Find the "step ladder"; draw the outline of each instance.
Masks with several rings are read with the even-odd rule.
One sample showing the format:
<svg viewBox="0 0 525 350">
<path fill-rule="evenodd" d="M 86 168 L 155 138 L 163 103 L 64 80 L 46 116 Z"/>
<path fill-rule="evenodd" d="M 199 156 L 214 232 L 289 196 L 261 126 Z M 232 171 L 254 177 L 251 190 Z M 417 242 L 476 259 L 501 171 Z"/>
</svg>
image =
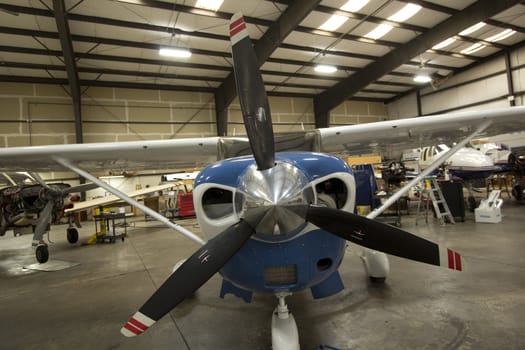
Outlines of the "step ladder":
<svg viewBox="0 0 525 350">
<path fill-rule="evenodd" d="M 416 221 L 417 226 L 417 219 L 419 216 L 420 211 L 422 202 L 425 201 L 425 222 L 428 223 L 429 200 L 431 201 L 436 215 L 441 225 L 445 225 L 445 218 L 449 219 L 450 223 L 455 224 L 455 220 L 451 213 L 448 205 L 445 199 L 437 181 L 436 177 L 431 177 L 424 180 L 425 185 L 420 194 L 417 210 Z"/>
</svg>

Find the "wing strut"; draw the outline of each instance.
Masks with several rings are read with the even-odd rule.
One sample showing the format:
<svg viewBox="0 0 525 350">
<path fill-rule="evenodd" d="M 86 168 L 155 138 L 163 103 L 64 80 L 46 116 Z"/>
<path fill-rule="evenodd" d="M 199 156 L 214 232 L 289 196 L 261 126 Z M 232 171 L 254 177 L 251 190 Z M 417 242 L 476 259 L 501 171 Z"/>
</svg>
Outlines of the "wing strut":
<svg viewBox="0 0 525 350">
<path fill-rule="evenodd" d="M 491 120 L 486 120 L 472 133 L 467 136 L 448 151 L 439 156 L 435 161 L 417 176 L 393 195 L 382 205 L 374 210 L 366 216 L 369 219 L 374 219 L 394 203 L 425 177 L 436 169 L 446 160 L 487 128 L 492 122 Z"/>
<path fill-rule="evenodd" d="M 201 245 L 204 245 L 206 242 L 187 229 L 171 221 L 167 218 L 133 199 L 117 189 L 102 181 L 82 169 L 75 166 L 66 160 L 58 157 L 54 157 L 54 160 L 61 165 L 67 168 L 81 176 L 87 179 L 111 193 L 120 198 L 126 202 L 142 211 L 146 214 L 154 218 L 183 235 Z"/>
</svg>

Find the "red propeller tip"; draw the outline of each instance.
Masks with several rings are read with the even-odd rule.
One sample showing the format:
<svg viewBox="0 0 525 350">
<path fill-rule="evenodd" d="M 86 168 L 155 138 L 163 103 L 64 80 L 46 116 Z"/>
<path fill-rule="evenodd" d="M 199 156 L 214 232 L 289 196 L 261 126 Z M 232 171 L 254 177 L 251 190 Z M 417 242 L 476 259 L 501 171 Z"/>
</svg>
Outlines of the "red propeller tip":
<svg viewBox="0 0 525 350">
<path fill-rule="evenodd" d="M 443 260 L 444 261 L 440 264 L 443 266 L 448 266 L 448 268 L 459 271 L 462 271 L 463 269 L 462 259 L 460 254 L 459 253 L 447 248 L 447 259 Z"/>
<path fill-rule="evenodd" d="M 139 312 L 136 312 L 121 329 L 121 334 L 127 337 L 133 337 L 141 334 L 154 324 L 156 321 L 143 314 Z"/>
</svg>

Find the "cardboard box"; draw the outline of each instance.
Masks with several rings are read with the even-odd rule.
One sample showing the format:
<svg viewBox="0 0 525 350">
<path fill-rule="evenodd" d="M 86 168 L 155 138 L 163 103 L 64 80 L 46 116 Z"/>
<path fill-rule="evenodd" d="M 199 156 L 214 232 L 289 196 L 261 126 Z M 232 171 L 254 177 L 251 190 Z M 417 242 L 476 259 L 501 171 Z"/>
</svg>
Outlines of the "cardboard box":
<svg viewBox="0 0 525 350">
<path fill-rule="evenodd" d="M 475 222 L 486 223 L 497 223 L 501 222 L 502 218 L 501 213 L 501 208 L 494 207 L 490 207 L 488 208 L 476 208 L 475 211 Z"/>
</svg>

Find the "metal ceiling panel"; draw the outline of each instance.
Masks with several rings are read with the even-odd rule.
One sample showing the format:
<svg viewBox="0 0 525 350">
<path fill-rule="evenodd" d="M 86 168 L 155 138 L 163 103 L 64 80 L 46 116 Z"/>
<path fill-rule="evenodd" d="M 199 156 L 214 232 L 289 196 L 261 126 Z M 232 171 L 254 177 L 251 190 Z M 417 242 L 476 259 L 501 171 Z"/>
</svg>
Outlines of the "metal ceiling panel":
<svg viewBox="0 0 525 350">
<path fill-rule="evenodd" d="M 396 43 L 404 43 L 410 40 L 419 34 L 409 29 L 398 28 L 394 27 L 394 28 L 381 38 L 381 40 L 390 41 Z M 354 29 L 353 33 L 359 36 L 364 36 L 373 30 L 378 26 L 376 23 L 366 22 Z"/>
<path fill-rule="evenodd" d="M 392 50 L 392 48 L 382 45 L 375 45 L 372 41 L 368 40 L 358 41 L 353 41 L 343 40 L 338 43 L 333 48 L 340 51 L 345 51 L 349 52 L 353 54 L 363 54 L 379 57 L 383 56 Z"/>
<path fill-rule="evenodd" d="M 456 9 L 456 10 L 460 10 L 465 8 L 470 5 L 477 1 L 474 0 L 427 0 L 427 2 Z"/>
<path fill-rule="evenodd" d="M 234 12 L 243 12 L 254 45 L 295 1 L 291 0 L 262 1 L 258 0 L 225 1 L 218 12 L 204 12 L 194 8 L 196 1 L 162 0 L 65 0 L 74 53 L 81 81 L 106 86 L 124 86 L 158 89 L 184 89 L 216 92 L 232 74 L 228 22 Z M 487 0 L 372 0 L 355 14 L 337 10 L 348 0 L 323 0 L 306 8 L 307 1 L 301 2 L 304 13 L 287 36 L 278 35 L 280 39 L 270 45 L 269 58 L 261 65 L 267 87 L 274 94 L 285 96 L 313 96 L 333 88 L 337 83 L 354 75 L 390 55 L 404 45 L 436 32 L 440 24 L 452 17 L 460 15 L 471 4 Z M 525 5 L 518 4 L 487 19 L 487 25 L 477 32 L 459 38 L 452 44 L 439 50 L 429 50 L 407 56 L 405 60 L 360 87 L 352 97 L 377 101 L 384 97 L 386 102 L 417 86 L 412 80 L 422 62 L 425 71 L 443 76 L 465 69 L 476 61 L 520 45 L 525 41 Z M 2 73 L 20 77 L 25 81 L 34 77 L 35 82 L 65 84 L 66 72 L 51 0 L 0 0 L 0 58 L 3 62 Z M 391 23 L 395 27 L 385 36 L 377 40 L 362 38 L 370 31 L 409 2 L 420 4 L 423 8 L 405 23 Z M 516 30 L 516 34 L 469 55 L 460 54 L 461 50 L 508 28 Z M 190 58 L 183 60 L 160 57 L 157 50 L 162 46 L 187 47 L 194 52 Z M 333 14 L 345 15 L 349 19 L 335 32 L 320 31 L 316 29 Z M 330 75 L 323 75 L 312 70 L 316 63 L 335 65 L 340 70 Z"/>
<path fill-rule="evenodd" d="M 246 16 L 261 18 L 273 21 L 277 20 L 287 7 L 286 5 L 277 3 L 270 1 L 224 1 L 223 5 L 222 5 L 220 10 L 225 12 L 232 13 L 242 13 Z"/>
</svg>

